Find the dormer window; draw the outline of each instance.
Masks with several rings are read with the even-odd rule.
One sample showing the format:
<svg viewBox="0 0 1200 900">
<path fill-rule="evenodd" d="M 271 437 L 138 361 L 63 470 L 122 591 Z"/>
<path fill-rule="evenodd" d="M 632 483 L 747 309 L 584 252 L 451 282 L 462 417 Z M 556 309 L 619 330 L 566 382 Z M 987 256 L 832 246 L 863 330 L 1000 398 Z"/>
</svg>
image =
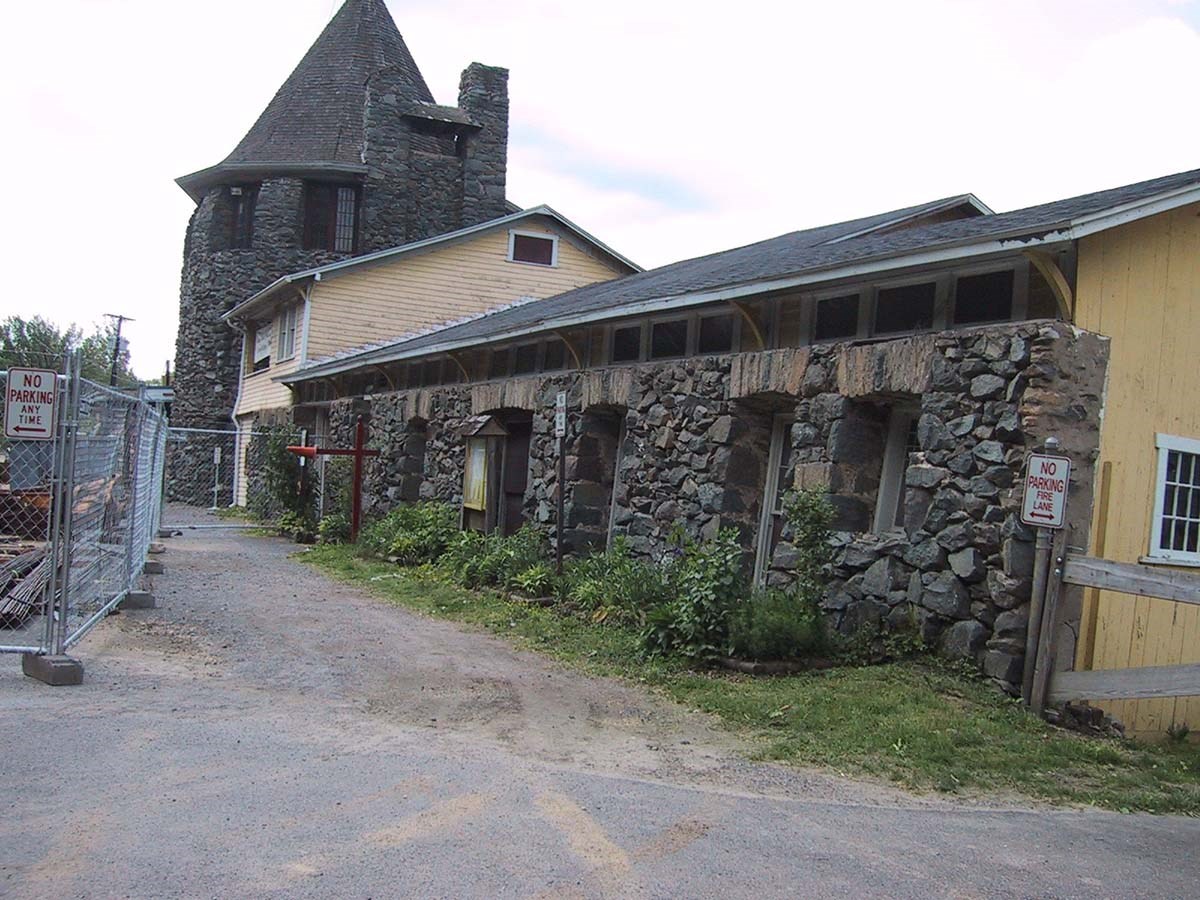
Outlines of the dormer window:
<svg viewBox="0 0 1200 900">
<path fill-rule="evenodd" d="M 547 234 L 509 231 L 509 261 L 552 267 L 557 266 L 557 236 Z"/>
<path fill-rule="evenodd" d="M 356 186 L 309 182 L 305 184 L 304 201 L 303 245 L 305 249 L 319 249 L 350 254 L 356 252 L 359 199 L 359 191 Z"/>
</svg>

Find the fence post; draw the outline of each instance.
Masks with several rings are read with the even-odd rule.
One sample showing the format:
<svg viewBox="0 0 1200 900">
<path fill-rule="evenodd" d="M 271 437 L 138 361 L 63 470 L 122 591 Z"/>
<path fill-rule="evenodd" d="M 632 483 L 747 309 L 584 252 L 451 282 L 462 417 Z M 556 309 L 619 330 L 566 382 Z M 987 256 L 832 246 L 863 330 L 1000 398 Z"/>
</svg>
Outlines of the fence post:
<svg viewBox="0 0 1200 900">
<path fill-rule="evenodd" d="M 55 633 L 53 654 L 57 656 L 63 655 L 67 635 L 70 600 L 76 452 L 79 411 L 81 392 L 80 388 L 82 351 L 76 350 L 69 367 L 67 404 L 63 411 L 68 420 L 65 431 L 66 442 L 64 450 L 64 488 L 63 521 L 61 532 L 63 559 L 58 621 Z"/>
<path fill-rule="evenodd" d="M 1032 681 L 1030 705 L 1034 713 L 1040 716 L 1044 714 L 1048 685 L 1053 667 L 1056 644 L 1055 632 L 1059 599 L 1061 593 L 1064 557 L 1067 533 L 1067 529 L 1062 529 L 1054 537 L 1051 565 L 1048 570 L 1048 577 Z"/>
<path fill-rule="evenodd" d="M 1036 533 L 1034 566 L 1023 668 L 1022 687 L 1022 699 L 1027 706 L 1031 704 L 1035 665 L 1038 651 L 1043 613 L 1044 599 L 1048 582 L 1049 567 L 1053 538 L 1050 528 L 1038 527 Z"/>
<path fill-rule="evenodd" d="M 61 579 L 60 567 L 63 563 L 64 554 L 61 544 L 61 521 L 66 498 L 64 487 L 65 482 L 66 410 L 71 368 L 71 358 L 69 354 L 63 360 L 64 373 L 60 385 L 56 377 L 56 387 L 59 412 L 55 430 L 54 452 L 51 478 L 48 555 L 50 572 L 43 606 L 44 624 L 41 648 L 44 653 L 52 652 L 54 644 L 54 631 L 58 592 Z"/>
</svg>

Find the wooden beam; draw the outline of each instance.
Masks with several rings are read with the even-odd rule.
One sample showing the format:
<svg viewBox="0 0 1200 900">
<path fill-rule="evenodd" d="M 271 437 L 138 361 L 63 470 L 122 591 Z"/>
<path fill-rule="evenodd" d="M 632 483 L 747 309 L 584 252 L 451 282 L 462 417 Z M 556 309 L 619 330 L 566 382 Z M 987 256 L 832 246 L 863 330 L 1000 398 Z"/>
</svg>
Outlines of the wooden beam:
<svg viewBox="0 0 1200 900">
<path fill-rule="evenodd" d="M 1025 250 L 1024 254 L 1039 272 L 1044 277 L 1054 293 L 1060 313 L 1065 321 L 1074 322 L 1075 305 L 1073 293 L 1069 283 L 1054 257 L 1048 252 L 1037 250 Z"/>
<path fill-rule="evenodd" d="M 744 321 L 749 327 L 757 342 L 760 350 L 766 350 L 766 341 L 761 329 L 756 321 L 745 305 L 735 300 L 730 300 L 730 304 L 741 316 Z"/>
<path fill-rule="evenodd" d="M 1058 624 L 1058 604 L 1063 582 L 1062 571 L 1068 529 L 1061 529 L 1054 534 L 1045 598 L 1043 605 L 1041 629 L 1039 633 L 1031 693 L 1030 705 L 1034 713 L 1041 716 L 1045 708 L 1048 687 L 1054 665 L 1056 649 L 1056 631 Z"/>
<path fill-rule="evenodd" d="M 1121 593 L 1168 600 L 1196 605 L 1200 605 L 1200 575 L 1138 564 L 1121 563 L 1088 557 L 1068 556 L 1064 568 L 1063 580 L 1068 583 Z"/>
<path fill-rule="evenodd" d="M 1160 697 L 1200 696 L 1200 662 L 1182 665 L 1056 673 L 1052 679 L 1048 694 L 1049 702 L 1056 704 L 1082 699 L 1098 700 L 1135 699 Z"/>
<path fill-rule="evenodd" d="M 574 360 L 576 368 L 584 368 L 581 356 L 574 344 L 563 331 L 555 331 L 554 333 L 564 344 Z"/>
</svg>

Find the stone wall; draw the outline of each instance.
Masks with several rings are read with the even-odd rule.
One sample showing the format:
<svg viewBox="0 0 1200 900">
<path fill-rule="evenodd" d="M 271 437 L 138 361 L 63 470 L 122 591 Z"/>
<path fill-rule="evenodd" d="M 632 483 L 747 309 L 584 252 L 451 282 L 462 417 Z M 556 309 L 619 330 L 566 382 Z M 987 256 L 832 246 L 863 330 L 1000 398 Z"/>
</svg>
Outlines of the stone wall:
<svg viewBox="0 0 1200 900">
<path fill-rule="evenodd" d="M 1018 521 L 1019 489 L 1025 456 L 1049 435 L 1058 435 L 1074 464 L 1071 513 L 1072 543 L 1086 544 L 1107 350 L 1107 340 L 1060 323 L 1020 323 L 921 335 L 870 345 L 831 344 L 798 349 L 708 357 L 381 395 L 371 399 L 371 443 L 383 453 L 371 468 L 368 508 L 378 512 L 415 496 L 460 503 L 464 443 L 457 432 L 467 415 L 521 409 L 534 416 L 525 516 L 554 535 L 558 483 L 552 408 L 559 389 L 568 392 L 564 548 L 574 551 L 604 543 L 609 517 L 637 554 L 653 558 L 666 551 L 674 532 L 705 539 L 726 525 L 738 529 L 750 562 L 759 528 L 772 424 L 780 413 L 792 417 L 785 485 L 824 489 L 837 510 L 836 554 L 823 607 L 832 627 L 845 634 L 914 627 L 950 655 L 974 659 L 992 677 L 1009 686 L 1019 681 L 1032 568 L 1033 533 Z M 913 415 L 915 443 L 903 458 L 902 523 L 881 534 L 871 533 L 889 419 L 894 409 Z M 795 554 L 786 527 L 771 561 L 768 584 L 787 584 Z M 355 400 L 335 403 L 333 421 L 349 422 Z"/>
</svg>

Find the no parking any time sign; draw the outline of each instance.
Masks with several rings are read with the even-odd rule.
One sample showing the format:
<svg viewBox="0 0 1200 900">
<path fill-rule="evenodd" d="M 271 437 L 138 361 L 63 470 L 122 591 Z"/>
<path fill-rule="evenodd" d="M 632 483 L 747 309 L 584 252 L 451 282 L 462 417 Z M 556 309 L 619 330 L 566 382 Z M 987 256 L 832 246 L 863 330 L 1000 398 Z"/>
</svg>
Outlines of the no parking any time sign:
<svg viewBox="0 0 1200 900">
<path fill-rule="evenodd" d="M 57 403 L 57 376 L 54 371 L 41 369 L 11 368 L 8 373 L 5 391 L 5 414 L 4 419 L 5 437 L 28 440 L 49 440 L 53 438 Z"/>
<path fill-rule="evenodd" d="M 1025 524 L 1054 529 L 1063 528 L 1066 498 L 1070 475 L 1070 461 L 1067 457 L 1033 454 L 1029 458 L 1025 479 L 1021 519 Z"/>
</svg>

